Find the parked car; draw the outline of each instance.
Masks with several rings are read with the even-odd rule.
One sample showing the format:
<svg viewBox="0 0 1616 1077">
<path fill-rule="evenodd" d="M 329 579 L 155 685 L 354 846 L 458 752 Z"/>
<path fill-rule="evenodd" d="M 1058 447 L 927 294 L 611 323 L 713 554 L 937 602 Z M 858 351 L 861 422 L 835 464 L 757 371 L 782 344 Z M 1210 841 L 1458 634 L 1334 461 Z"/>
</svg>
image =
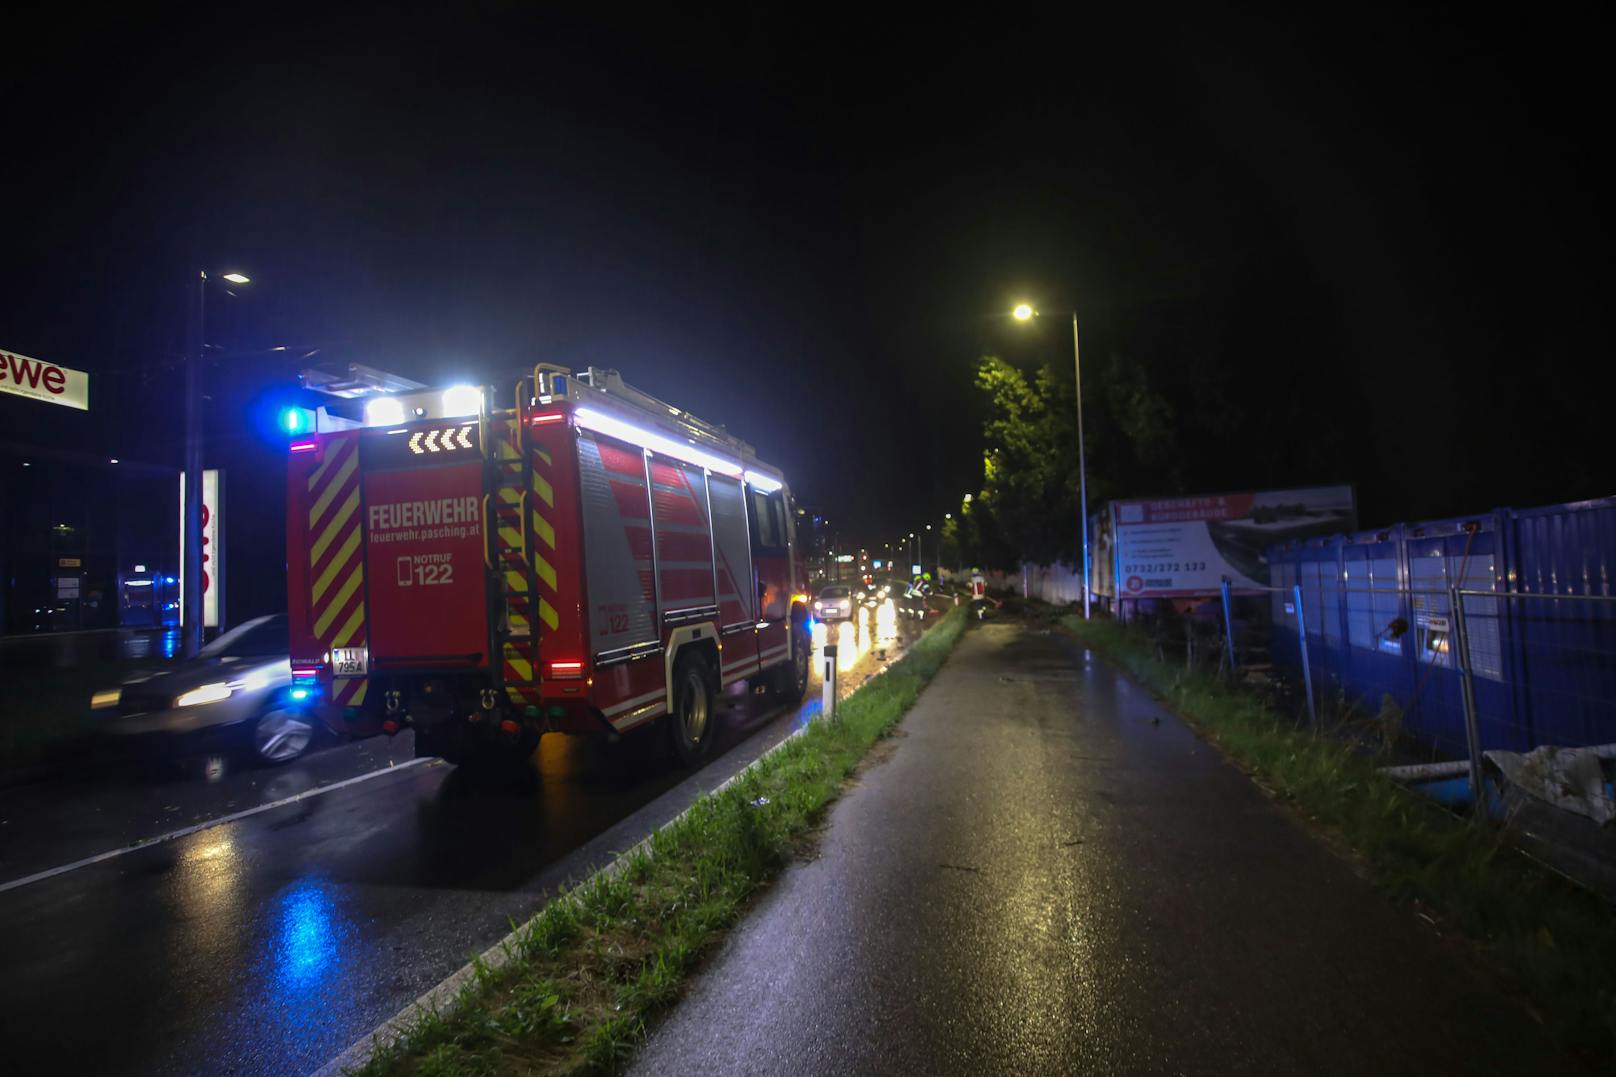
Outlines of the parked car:
<svg viewBox="0 0 1616 1077">
<path fill-rule="evenodd" d="M 279 614 L 251 619 L 225 632 L 201 650 L 197 656 L 156 673 L 136 677 L 92 696 L 92 708 L 103 720 L 99 729 L 108 736 L 156 745 L 176 753 L 217 747 L 244 750 L 267 765 L 285 763 L 305 754 L 315 738 L 318 724 L 306 705 L 306 691 L 291 684 L 287 615 Z"/>
<path fill-rule="evenodd" d="M 847 620 L 853 618 L 854 602 L 851 589 L 846 586 L 831 586 L 823 589 L 813 604 L 815 618 L 825 622 Z"/>
</svg>

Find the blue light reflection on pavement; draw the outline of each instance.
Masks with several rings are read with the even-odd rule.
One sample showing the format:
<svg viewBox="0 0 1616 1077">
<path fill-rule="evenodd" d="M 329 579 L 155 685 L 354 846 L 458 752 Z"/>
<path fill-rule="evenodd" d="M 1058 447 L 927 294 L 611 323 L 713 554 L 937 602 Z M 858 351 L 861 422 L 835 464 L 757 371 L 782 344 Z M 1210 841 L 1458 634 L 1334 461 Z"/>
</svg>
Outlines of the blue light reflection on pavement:
<svg viewBox="0 0 1616 1077">
<path fill-rule="evenodd" d="M 300 995 L 317 986 L 343 963 L 343 946 L 348 940 L 348 926 L 340 919 L 327 885 L 317 879 L 304 879 L 283 892 L 277 900 L 276 921 L 277 929 L 269 941 L 275 988 L 284 1003 L 295 1001 L 291 996 Z"/>
<path fill-rule="evenodd" d="M 253 1053 L 258 1065 L 271 1058 L 290 1068 L 311 1069 L 346 1046 L 332 1039 L 334 1016 L 340 1014 L 345 1020 L 362 991 L 350 996 L 355 975 L 362 976 L 365 957 L 358 934 L 338 901 L 342 891 L 320 875 L 302 877 L 275 896 L 262 942 L 261 979 L 264 1003 L 259 1006 L 261 1039 Z"/>
</svg>

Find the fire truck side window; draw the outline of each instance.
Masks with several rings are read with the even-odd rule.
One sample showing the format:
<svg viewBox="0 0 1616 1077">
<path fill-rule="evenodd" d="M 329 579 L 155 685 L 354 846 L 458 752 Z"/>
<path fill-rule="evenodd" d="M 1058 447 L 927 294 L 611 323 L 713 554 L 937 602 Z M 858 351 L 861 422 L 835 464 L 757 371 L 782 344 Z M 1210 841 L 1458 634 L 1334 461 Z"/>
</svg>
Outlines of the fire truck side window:
<svg viewBox="0 0 1616 1077">
<path fill-rule="evenodd" d="M 756 490 L 750 490 L 750 514 L 754 544 L 757 549 L 783 553 L 787 545 L 784 515 L 783 497 L 779 493 L 765 494 Z"/>
</svg>

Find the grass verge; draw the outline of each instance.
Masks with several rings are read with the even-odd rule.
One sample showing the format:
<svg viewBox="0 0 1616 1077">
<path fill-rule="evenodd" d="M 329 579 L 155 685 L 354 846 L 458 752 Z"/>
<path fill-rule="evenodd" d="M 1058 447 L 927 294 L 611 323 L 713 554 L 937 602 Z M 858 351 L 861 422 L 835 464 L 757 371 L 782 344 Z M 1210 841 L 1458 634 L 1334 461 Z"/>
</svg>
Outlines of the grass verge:
<svg viewBox="0 0 1616 1077">
<path fill-rule="evenodd" d="M 1501 829 L 1471 824 L 1377 773 L 1375 761 L 1342 741 L 1314 733 L 1275 713 L 1255 693 L 1228 689 L 1213 678 L 1159 662 L 1144 634 L 1110 622 L 1044 613 L 1163 698 L 1201 734 L 1268 788 L 1350 848 L 1365 864 L 1374 880 L 1395 898 L 1415 902 L 1469 942 L 1510 988 L 1525 999 L 1552 1036 L 1586 1061 L 1606 1069 L 1616 1063 L 1616 920 L 1609 905 L 1520 855 Z"/>
<path fill-rule="evenodd" d="M 838 723 L 819 722 L 765 758 L 717 795 L 704 796 L 684 815 L 626 858 L 619 873 L 603 872 L 552 901 L 518 931 L 509 962 L 497 970 L 481 969 L 453 1004 L 436 1013 L 422 1013 L 403 1037 L 378 1051 L 358 1072 L 371 1077 L 613 1072 L 626 1062 L 643 1036 L 648 1021 L 676 1000 L 691 970 L 795 852 L 864 754 L 893 728 L 946 658 L 966 626 L 964 607 L 952 610 L 893 665 L 838 705 Z"/>
</svg>

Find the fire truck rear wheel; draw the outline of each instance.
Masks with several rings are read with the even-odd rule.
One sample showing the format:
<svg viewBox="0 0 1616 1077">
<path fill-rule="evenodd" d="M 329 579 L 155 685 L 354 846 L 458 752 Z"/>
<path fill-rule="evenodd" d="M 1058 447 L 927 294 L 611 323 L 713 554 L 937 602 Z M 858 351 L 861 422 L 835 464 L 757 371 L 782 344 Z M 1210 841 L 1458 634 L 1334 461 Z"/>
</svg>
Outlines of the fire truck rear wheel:
<svg viewBox="0 0 1616 1077">
<path fill-rule="evenodd" d="M 705 662 L 695 655 L 687 655 L 679 659 L 675 667 L 673 682 L 674 711 L 664 719 L 672 748 L 679 761 L 686 766 L 695 766 L 706 758 L 713 734 L 713 690 L 711 676 Z"/>
</svg>

